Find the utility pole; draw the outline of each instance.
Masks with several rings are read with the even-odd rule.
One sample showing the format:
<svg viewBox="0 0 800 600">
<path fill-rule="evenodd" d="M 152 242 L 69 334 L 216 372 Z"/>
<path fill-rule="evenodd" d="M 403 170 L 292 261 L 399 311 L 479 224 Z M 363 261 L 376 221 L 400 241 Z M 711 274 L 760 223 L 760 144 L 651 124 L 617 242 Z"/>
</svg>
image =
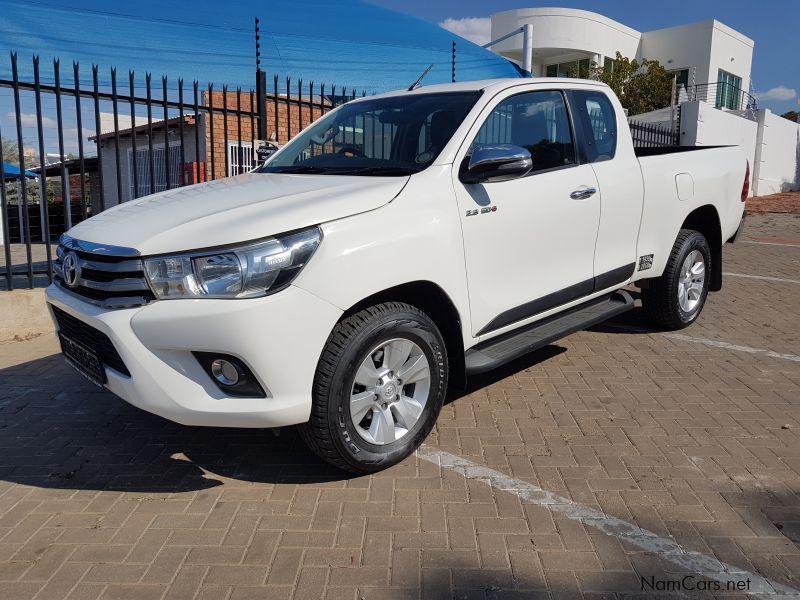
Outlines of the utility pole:
<svg viewBox="0 0 800 600">
<path fill-rule="evenodd" d="M 452 40 L 451 70 L 452 71 L 451 78 L 451 82 L 455 83 L 456 79 L 456 42 Z"/>
<path fill-rule="evenodd" d="M 266 76 L 261 67 L 260 36 L 260 21 L 258 17 L 255 17 L 255 47 L 256 69 L 256 96 L 258 120 L 258 132 L 257 137 L 264 142 L 267 138 L 266 90 Z"/>
</svg>

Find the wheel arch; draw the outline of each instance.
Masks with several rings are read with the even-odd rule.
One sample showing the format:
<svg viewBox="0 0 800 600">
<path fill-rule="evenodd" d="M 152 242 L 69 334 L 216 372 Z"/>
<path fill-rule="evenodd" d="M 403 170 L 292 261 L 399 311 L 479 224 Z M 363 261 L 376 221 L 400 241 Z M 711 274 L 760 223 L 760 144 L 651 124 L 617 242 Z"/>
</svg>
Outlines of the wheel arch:
<svg viewBox="0 0 800 600">
<path fill-rule="evenodd" d="M 716 208 L 709 204 L 697 208 L 688 215 L 682 224 L 681 229 L 688 229 L 696 231 L 704 235 L 708 242 L 711 252 L 711 278 L 709 285 L 709 291 L 719 291 L 722 287 L 722 243 L 721 222 Z"/>
<path fill-rule="evenodd" d="M 346 310 L 342 316 L 344 318 L 372 305 L 392 301 L 407 303 L 423 311 L 434 321 L 444 338 L 450 364 L 451 384 L 462 387 L 466 385 L 462 320 L 459 312 L 446 292 L 438 284 L 425 280 L 419 280 L 398 285 L 375 293 L 361 300 Z"/>
</svg>

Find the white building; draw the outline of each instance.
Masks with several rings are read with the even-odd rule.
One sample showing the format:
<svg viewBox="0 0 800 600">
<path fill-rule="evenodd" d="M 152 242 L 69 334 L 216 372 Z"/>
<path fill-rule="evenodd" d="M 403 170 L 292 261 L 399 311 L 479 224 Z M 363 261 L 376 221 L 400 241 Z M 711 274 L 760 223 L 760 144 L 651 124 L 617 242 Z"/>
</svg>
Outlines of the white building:
<svg viewBox="0 0 800 600">
<path fill-rule="evenodd" d="M 523 8 L 492 14 L 491 19 L 491 49 L 527 68 L 537 77 L 557 76 L 588 77 L 591 63 L 613 70 L 616 52 L 630 59 L 654 59 L 675 74 L 679 89 L 681 145 L 740 145 L 750 160 L 752 181 L 751 194 L 762 195 L 800 189 L 800 125 L 774 115 L 769 109 L 757 109 L 753 97 L 749 94 L 754 41 L 716 20 L 644 32 L 640 32 L 597 13 L 582 10 L 561 8 Z M 634 117 L 641 121 L 671 125 L 674 112 L 668 108 Z"/>
<path fill-rule="evenodd" d="M 645 32 L 640 32 L 597 13 L 582 10 L 561 8 L 522 8 L 493 14 L 491 18 L 491 36 L 494 40 L 529 26 L 532 36 L 530 65 L 533 76 L 587 76 L 591 62 L 611 69 L 617 52 L 628 58 L 657 60 L 667 69 L 676 73 L 678 84 L 687 87 L 710 85 L 719 96 L 714 99 L 723 106 L 734 103 L 736 90 L 749 91 L 754 41 L 716 20 Z M 524 35 L 514 35 L 492 46 L 492 50 L 523 65 Z"/>
</svg>

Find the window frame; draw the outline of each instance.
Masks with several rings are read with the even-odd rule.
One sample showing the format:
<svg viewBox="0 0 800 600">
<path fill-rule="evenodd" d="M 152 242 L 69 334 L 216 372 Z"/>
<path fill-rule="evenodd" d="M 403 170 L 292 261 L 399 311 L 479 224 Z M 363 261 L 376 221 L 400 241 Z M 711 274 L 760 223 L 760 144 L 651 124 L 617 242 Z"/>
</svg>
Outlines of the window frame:
<svg viewBox="0 0 800 600">
<path fill-rule="evenodd" d="M 572 105 L 573 114 L 577 114 L 577 118 L 574 118 L 574 125 L 578 132 L 579 141 L 577 145 L 580 156 L 580 160 L 581 164 L 590 164 L 612 160 L 616 157 L 619 146 L 619 133 L 620 129 L 618 121 L 618 114 L 610 97 L 606 92 L 599 88 L 597 89 L 571 89 L 567 91 L 567 95 L 570 105 Z M 613 120 L 615 127 L 615 141 L 613 153 L 607 158 L 600 160 L 596 158 L 590 159 L 590 154 L 587 147 L 595 145 L 594 135 L 591 129 L 591 124 L 584 122 L 584 117 L 581 113 L 581 102 L 586 103 L 579 96 L 583 94 L 590 95 L 602 95 L 605 99 L 612 112 Z M 588 107 L 584 109 L 588 120 Z M 587 124 L 589 128 L 587 131 Z"/>
<path fill-rule="evenodd" d="M 230 177 L 248 173 L 258 166 L 251 142 L 237 141 L 228 141 L 227 151 L 228 155 L 228 172 L 227 177 Z M 238 155 L 235 162 L 232 150 L 242 148 L 242 159 L 249 153 L 250 165 L 239 164 Z M 240 173 L 239 169 L 243 169 Z"/>
<path fill-rule="evenodd" d="M 504 97 L 495 103 L 487 105 L 488 112 L 480 121 L 474 134 L 468 138 L 467 147 L 459 169 L 459 174 L 466 171 L 471 155 L 471 149 L 480 132 L 484 125 L 500 105 L 522 95 L 535 94 L 546 92 L 555 92 L 560 95 L 564 103 L 572 145 L 573 163 L 530 172 L 519 179 L 523 179 L 541 174 L 572 168 L 582 164 L 578 150 L 578 139 L 570 104 L 564 89 L 554 88 L 545 88 L 543 89 L 529 89 L 517 92 Z M 488 183 L 505 183 L 503 182 L 484 182 Z"/>
<path fill-rule="evenodd" d="M 554 77 L 576 79 L 588 79 L 591 72 L 592 64 L 592 59 L 588 57 L 562 62 L 549 64 L 544 66 L 545 77 Z M 576 69 L 577 74 L 573 77 L 567 73 L 563 75 L 560 74 L 562 66 Z M 582 63 L 586 70 L 587 77 L 582 77 L 581 69 Z M 552 75 L 547 74 L 549 69 L 555 66 L 556 74 Z"/>
<path fill-rule="evenodd" d="M 743 78 L 721 68 L 718 68 L 717 87 L 715 102 L 715 108 L 719 109 L 726 108 L 730 110 L 738 110 L 741 103 Z"/>
<path fill-rule="evenodd" d="M 133 177 L 132 161 L 136 160 L 133 154 L 133 147 L 131 143 L 127 148 L 128 192 L 128 201 L 182 186 L 181 182 L 182 176 L 182 164 L 178 155 L 176 175 L 178 180 L 174 185 L 170 180 L 169 173 L 165 173 L 165 180 L 163 189 L 154 189 L 144 194 L 138 195 L 138 189 L 134 190 L 135 187 Z M 163 141 L 151 144 L 154 153 L 158 150 L 163 150 L 169 155 L 172 149 L 180 147 L 180 140 L 170 140 L 166 146 Z M 141 146 L 137 141 L 137 153 L 146 151 L 145 160 L 146 165 L 149 169 L 150 159 L 150 146 L 145 140 Z M 143 185 L 150 187 L 150 180 L 149 176 L 137 171 L 137 177 L 139 188 Z M 157 160 L 154 156 L 153 161 L 154 165 L 163 165 L 163 157 Z M 158 188 L 161 184 L 156 181 L 155 188 Z M 169 181 L 169 187 L 166 186 Z"/>
</svg>

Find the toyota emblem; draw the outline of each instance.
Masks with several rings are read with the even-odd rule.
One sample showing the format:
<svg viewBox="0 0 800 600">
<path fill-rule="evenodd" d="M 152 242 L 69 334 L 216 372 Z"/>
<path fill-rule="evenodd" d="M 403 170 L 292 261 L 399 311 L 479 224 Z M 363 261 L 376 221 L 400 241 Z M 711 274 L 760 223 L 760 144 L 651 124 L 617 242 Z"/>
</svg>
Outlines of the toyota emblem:
<svg viewBox="0 0 800 600">
<path fill-rule="evenodd" d="M 80 267 L 78 257 L 75 252 L 70 252 L 66 254 L 63 263 L 63 276 L 65 284 L 69 287 L 75 287 L 80 277 Z"/>
</svg>

